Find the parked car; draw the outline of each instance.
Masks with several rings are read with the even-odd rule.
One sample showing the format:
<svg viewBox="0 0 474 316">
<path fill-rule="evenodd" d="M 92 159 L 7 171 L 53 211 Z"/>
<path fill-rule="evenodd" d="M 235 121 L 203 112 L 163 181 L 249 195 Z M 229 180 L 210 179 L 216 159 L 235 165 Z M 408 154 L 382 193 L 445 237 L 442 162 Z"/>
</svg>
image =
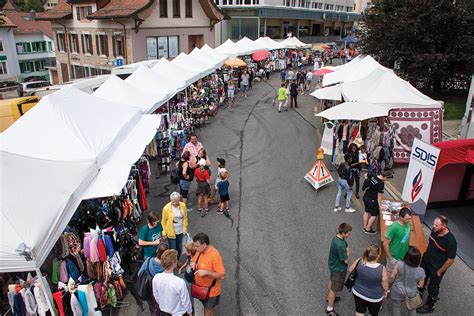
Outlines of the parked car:
<svg viewBox="0 0 474 316">
<path fill-rule="evenodd" d="M 32 82 L 25 82 L 21 83 L 17 90 L 18 92 L 18 96 L 30 96 L 35 95 L 35 91 L 41 88 L 46 87 L 51 85 L 48 81 L 34 81 Z"/>
<path fill-rule="evenodd" d="M 18 119 L 33 107 L 39 102 L 39 98 L 35 96 L 27 96 L 29 97 L 24 97 L 5 100 L 0 100 L 0 132 L 2 132 L 10 126 Z"/>
<path fill-rule="evenodd" d="M 46 80 L 45 77 L 39 76 L 28 76 L 30 77 L 26 77 L 23 81 L 24 82 L 29 82 L 40 81 L 44 81 Z"/>
<path fill-rule="evenodd" d="M 16 89 L 20 84 L 18 82 L 14 81 L 2 81 L 4 82 L 0 82 L 0 89 L 9 88 L 11 88 Z"/>
</svg>

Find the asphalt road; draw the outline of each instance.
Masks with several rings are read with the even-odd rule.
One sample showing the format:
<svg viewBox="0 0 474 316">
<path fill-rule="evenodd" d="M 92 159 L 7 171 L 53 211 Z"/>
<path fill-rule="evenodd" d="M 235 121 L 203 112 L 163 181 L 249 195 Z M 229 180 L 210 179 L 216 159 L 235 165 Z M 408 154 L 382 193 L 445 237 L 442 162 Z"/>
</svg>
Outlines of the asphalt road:
<svg viewBox="0 0 474 316">
<path fill-rule="evenodd" d="M 217 315 L 324 315 L 327 280 L 329 276 L 327 261 L 330 241 L 341 222 L 348 222 L 354 227 L 353 236 L 348 240 L 351 251 L 351 261 L 362 254 L 363 249 L 371 243 L 379 243 L 379 237 L 365 235 L 362 231 L 362 207 L 357 199 L 353 203 L 357 213 L 333 212 L 336 189 L 335 183 L 331 183 L 317 192 L 302 178 L 316 161 L 315 152 L 320 142 L 320 120 L 314 116 L 315 99 L 307 95 L 299 97 L 299 109 L 278 113 L 275 100 L 275 88 L 279 86 L 279 78 L 275 73 L 269 82 L 255 83 L 247 98 L 238 95 L 235 108 L 221 109 L 216 117 L 211 119 L 211 123 L 197 132 L 212 159 L 214 174 L 216 169 L 215 159 L 220 156 L 226 159 L 230 175 L 231 218 L 216 214 L 214 205 L 209 215 L 202 219 L 195 211 L 190 212 L 189 229 L 191 234 L 205 232 L 210 236 L 211 242 L 222 254 L 226 270 L 221 303 L 216 309 Z M 473 315 L 466 300 L 473 293 L 472 271 L 454 267 L 458 271 L 469 275 L 449 275 L 452 279 L 445 282 L 441 294 L 442 309 L 434 315 Z M 163 187 L 169 182 L 166 177 L 152 180 L 152 192 L 149 197 L 150 210 L 160 211 L 165 202 L 164 197 L 173 191 L 173 186 Z M 336 310 L 342 315 L 354 315 L 354 303 L 351 294 L 343 291 L 341 302 L 337 303 Z M 388 315 L 389 303 L 385 301 L 380 315 Z M 193 197 L 191 201 L 195 210 L 197 200 Z M 191 194 L 195 193 L 195 183 L 191 188 Z"/>
</svg>

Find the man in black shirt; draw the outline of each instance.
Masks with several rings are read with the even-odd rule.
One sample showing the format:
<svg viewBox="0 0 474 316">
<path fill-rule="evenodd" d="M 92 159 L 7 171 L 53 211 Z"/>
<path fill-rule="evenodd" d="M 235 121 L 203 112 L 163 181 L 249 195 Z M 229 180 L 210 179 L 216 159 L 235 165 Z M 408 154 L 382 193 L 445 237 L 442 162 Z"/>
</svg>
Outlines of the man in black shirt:
<svg viewBox="0 0 474 316">
<path fill-rule="evenodd" d="M 367 175 L 365 180 L 363 184 L 362 190 L 368 189 L 364 193 L 363 199 L 365 210 L 363 217 L 363 225 L 364 223 L 363 231 L 367 234 L 376 234 L 376 231 L 372 230 L 372 227 L 380 211 L 380 206 L 382 199 L 384 191 L 384 181 L 388 179 L 393 177 L 392 171 L 383 171 L 381 175 L 377 175 L 370 173 Z"/>
<path fill-rule="evenodd" d="M 292 80 L 291 84 L 290 85 L 290 101 L 291 99 L 290 106 L 291 108 L 295 107 L 296 108 L 298 107 L 297 104 L 298 91 L 298 87 L 296 81 L 297 80 Z"/>
<path fill-rule="evenodd" d="M 429 238 L 429 242 L 427 250 L 423 256 L 421 266 L 425 271 L 425 287 L 428 282 L 428 300 L 423 306 L 417 309 L 418 313 L 423 314 L 432 313 L 435 307 L 435 303 L 439 300 L 439 290 L 440 284 L 445 272 L 453 263 L 456 256 L 457 246 L 457 242 L 453 234 L 449 231 L 447 218 L 441 215 L 436 217 L 433 223 L 432 231 Z M 424 288 L 420 291 L 423 292 Z"/>
</svg>

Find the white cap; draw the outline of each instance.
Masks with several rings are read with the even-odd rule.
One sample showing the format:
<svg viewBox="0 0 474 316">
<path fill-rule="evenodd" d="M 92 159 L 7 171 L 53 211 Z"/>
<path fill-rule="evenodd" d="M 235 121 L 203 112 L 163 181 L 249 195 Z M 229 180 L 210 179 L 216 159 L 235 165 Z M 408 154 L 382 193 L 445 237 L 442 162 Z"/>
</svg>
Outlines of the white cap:
<svg viewBox="0 0 474 316">
<path fill-rule="evenodd" d="M 207 162 L 206 163 L 206 159 L 201 158 L 198 163 L 200 166 L 206 166 Z"/>
</svg>

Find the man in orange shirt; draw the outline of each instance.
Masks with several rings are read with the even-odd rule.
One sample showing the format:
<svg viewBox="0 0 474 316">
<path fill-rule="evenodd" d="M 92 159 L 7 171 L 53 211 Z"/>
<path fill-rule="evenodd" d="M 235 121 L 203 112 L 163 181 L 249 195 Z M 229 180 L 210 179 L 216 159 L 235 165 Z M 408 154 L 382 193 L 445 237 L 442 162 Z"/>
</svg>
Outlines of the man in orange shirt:
<svg viewBox="0 0 474 316">
<path fill-rule="evenodd" d="M 223 280 L 225 276 L 225 270 L 222 258 L 220 254 L 210 243 L 208 235 L 203 233 L 199 233 L 193 237 L 194 245 L 196 252 L 191 261 L 191 266 L 195 271 L 195 284 L 200 286 L 211 287 L 209 297 L 207 301 L 200 301 L 203 303 L 205 316 L 210 316 L 214 315 L 213 308 L 219 304 L 221 292 L 221 284 L 220 280 Z M 215 285 L 211 288 L 214 279 L 216 281 Z"/>
</svg>

